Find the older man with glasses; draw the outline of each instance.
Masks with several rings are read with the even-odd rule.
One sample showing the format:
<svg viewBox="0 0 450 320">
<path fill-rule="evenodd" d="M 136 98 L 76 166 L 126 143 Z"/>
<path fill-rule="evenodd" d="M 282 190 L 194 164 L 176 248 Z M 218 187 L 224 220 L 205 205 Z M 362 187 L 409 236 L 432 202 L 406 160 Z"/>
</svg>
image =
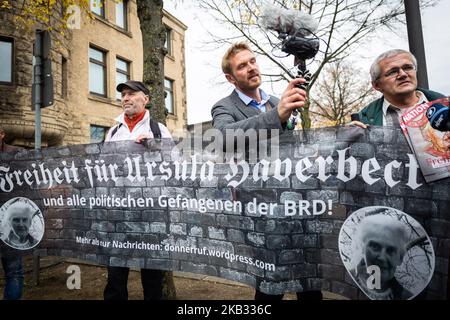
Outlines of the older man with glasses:
<svg viewBox="0 0 450 320">
<path fill-rule="evenodd" d="M 354 121 L 351 123 L 366 129 L 368 125 L 389 126 L 399 126 L 400 120 L 400 116 L 408 109 L 419 104 L 445 97 L 442 94 L 417 87 L 417 62 L 415 57 L 410 52 L 399 49 L 394 49 L 383 53 L 377 57 L 371 67 L 370 72 L 373 88 L 383 94 L 382 97 L 374 101 L 364 108 L 359 113 L 359 121 Z"/>
</svg>

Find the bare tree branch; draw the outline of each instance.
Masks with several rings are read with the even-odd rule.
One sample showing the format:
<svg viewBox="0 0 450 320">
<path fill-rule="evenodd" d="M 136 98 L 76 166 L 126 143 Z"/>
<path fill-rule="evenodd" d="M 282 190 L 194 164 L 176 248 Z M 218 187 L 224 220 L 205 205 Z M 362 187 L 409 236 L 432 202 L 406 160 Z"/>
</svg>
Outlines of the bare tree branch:
<svg viewBox="0 0 450 320">
<path fill-rule="evenodd" d="M 277 6 L 294 10 L 300 9 L 313 15 L 319 22 L 319 28 L 316 35 L 325 42 L 325 47 L 316 57 L 314 61 L 315 69 L 310 84 L 310 88 L 314 85 L 327 64 L 338 62 L 352 54 L 359 46 L 380 36 L 385 32 L 393 32 L 400 23 L 404 23 L 404 5 L 402 0 L 311 0 L 307 1 L 297 0 L 272 0 L 271 2 Z M 275 57 L 272 51 L 280 42 L 275 32 L 264 30 L 259 24 L 258 19 L 264 0 L 197 0 L 198 6 L 210 14 L 222 25 L 229 28 L 231 35 L 224 37 L 219 34 L 212 34 L 209 43 L 230 43 L 240 40 L 245 40 L 249 42 L 257 53 L 264 56 L 270 61 L 269 74 L 274 75 L 278 74 L 278 79 L 290 80 L 296 76 L 295 70 L 288 66 L 286 61 Z M 423 8 L 434 5 L 440 0 L 425 0 L 420 2 Z M 337 118 L 344 118 L 348 115 L 347 111 L 340 110 L 334 116 L 341 115 Z M 354 98 L 350 101 L 354 105 L 358 105 L 358 100 Z M 344 92 L 342 98 L 348 97 L 348 92 Z M 360 91 L 360 95 L 367 96 L 364 91 Z"/>
</svg>

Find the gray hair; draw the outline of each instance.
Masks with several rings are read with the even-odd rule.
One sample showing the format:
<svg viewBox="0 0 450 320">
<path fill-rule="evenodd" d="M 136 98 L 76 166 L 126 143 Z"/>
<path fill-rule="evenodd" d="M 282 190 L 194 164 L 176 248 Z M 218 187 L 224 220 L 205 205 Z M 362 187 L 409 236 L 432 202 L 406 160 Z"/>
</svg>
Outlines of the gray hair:
<svg viewBox="0 0 450 320">
<path fill-rule="evenodd" d="M 417 70 L 417 60 L 415 56 L 410 52 L 402 49 L 394 49 L 387 51 L 378 56 L 372 64 L 370 70 L 371 81 L 374 83 L 375 82 L 380 78 L 381 74 L 381 70 L 380 65 L 379 65 L 382 60 L 396 56 L 400 54 L 408 54 Z"/>
<path fill-rule="evenodd" d="M 388 231 L 390 235 L 395 236 L 395 243 L 393 243 L 400 251 L 402 255 L 406 252 L 408 245 L 408 241 L 409 237 L 408 232 L 404 224 L 398 220 L 388 215 L 381 213 L 371 215 L 364 218 L 361 222 L 359 226 L 358 232 L 356 237 L 361 245 L 363 250 L 367 242 L 367 238 L 372 234 L 376 234 L 383 230 L 384 232 Z"/>
<path fill-rule="evenodd" d="M 30 221 L 31 221 L 34 215 L 34 213 L 32 209 L 28 204 L 29 203 L 17 202 L 13 202 L 8 208 L 8 212 L 11 212 L 14 208 L 16 214 L 18 213 L 22 216 L 28 216 L 29 219 L 30 217 Z M 9 220 L 11 221 L 13 217 L 14 217 L 12 213 L 10 213 L 9 216 Z"/>
</svg>

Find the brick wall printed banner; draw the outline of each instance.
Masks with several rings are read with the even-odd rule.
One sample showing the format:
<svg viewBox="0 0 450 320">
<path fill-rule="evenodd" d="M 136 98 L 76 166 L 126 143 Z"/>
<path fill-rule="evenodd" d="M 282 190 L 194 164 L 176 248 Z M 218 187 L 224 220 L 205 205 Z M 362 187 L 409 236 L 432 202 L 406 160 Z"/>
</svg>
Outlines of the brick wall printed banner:
<svg viewBox="0 0 450 320">
<path fill-rule="evenodd" d="M 222 143 L 212 145 L 212 135 L 189 137 L 179 141 L 151 141 L 143 145 L 131 141 L 73 146 L 0 154 L 0 244 L 3 253 L 53 255 L 80 259 L 106 265 L 181 271 L 220 277 L 244 283 L 271 294 L 309 290 L 326 290 L 354 299 L 411 299 L 419 295 L 431 299 L 445 299 L 447 295 L 450 242 L 450 177 L 427 184 L 401 130 L 373 127 L 368 130 L 350 127 L 309 130 L 306 137 L 297 132 L 284 134 L 271 141 L 269 157 L 261 156 L 261 151 L 270 144 L 246 148 L 244 161 L 236 154 L 232 157 L 222 157 Z M 259 156 L 253 159 L 247 156 L 255 148 Z M 265 140 L 258 134 L 258 141 Z"/>
</svg>

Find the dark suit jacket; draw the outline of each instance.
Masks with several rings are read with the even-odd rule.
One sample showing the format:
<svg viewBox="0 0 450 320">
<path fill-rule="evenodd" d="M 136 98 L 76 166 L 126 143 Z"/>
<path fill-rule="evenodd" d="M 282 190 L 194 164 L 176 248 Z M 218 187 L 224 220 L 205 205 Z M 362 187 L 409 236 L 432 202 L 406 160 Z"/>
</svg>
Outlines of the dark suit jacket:
<svg viewBox="0 0 450 320">
<path fill-rule="evenodd" d="M 241 129 L 245 131 L 249 129 L 253 129 L 257 130 L 262 129 L 278 129 L 283 130 L 284 128 L 280 122 L 277 109 L 279 99 L 271 96 L 269 102 L 272 108 L 266 112 L 263 113 L 251 106 L 246 106 L 242 100 L 239 97 L 235 89 L 230 95 L 222 99 L 215 104 L 212 109 L 211 112 L 213 120 L 213 127 L 220 130 L 221 130 L 224 135 L 226 129 Z"/>
<path fill-rule="evenodd" d="M 366 124 L 382 126 L 383 124 L 383 115 L 382 108 L 384 101 L 384 96 L 372 102 L 364 108 L 359 112 L 360 121 Z M 417 88 L 417 90 L 423 92 L 426 98 L 431 101 L 446 97 L 444 95 L 433 91 L 421 88 Z"/>
</svg>

